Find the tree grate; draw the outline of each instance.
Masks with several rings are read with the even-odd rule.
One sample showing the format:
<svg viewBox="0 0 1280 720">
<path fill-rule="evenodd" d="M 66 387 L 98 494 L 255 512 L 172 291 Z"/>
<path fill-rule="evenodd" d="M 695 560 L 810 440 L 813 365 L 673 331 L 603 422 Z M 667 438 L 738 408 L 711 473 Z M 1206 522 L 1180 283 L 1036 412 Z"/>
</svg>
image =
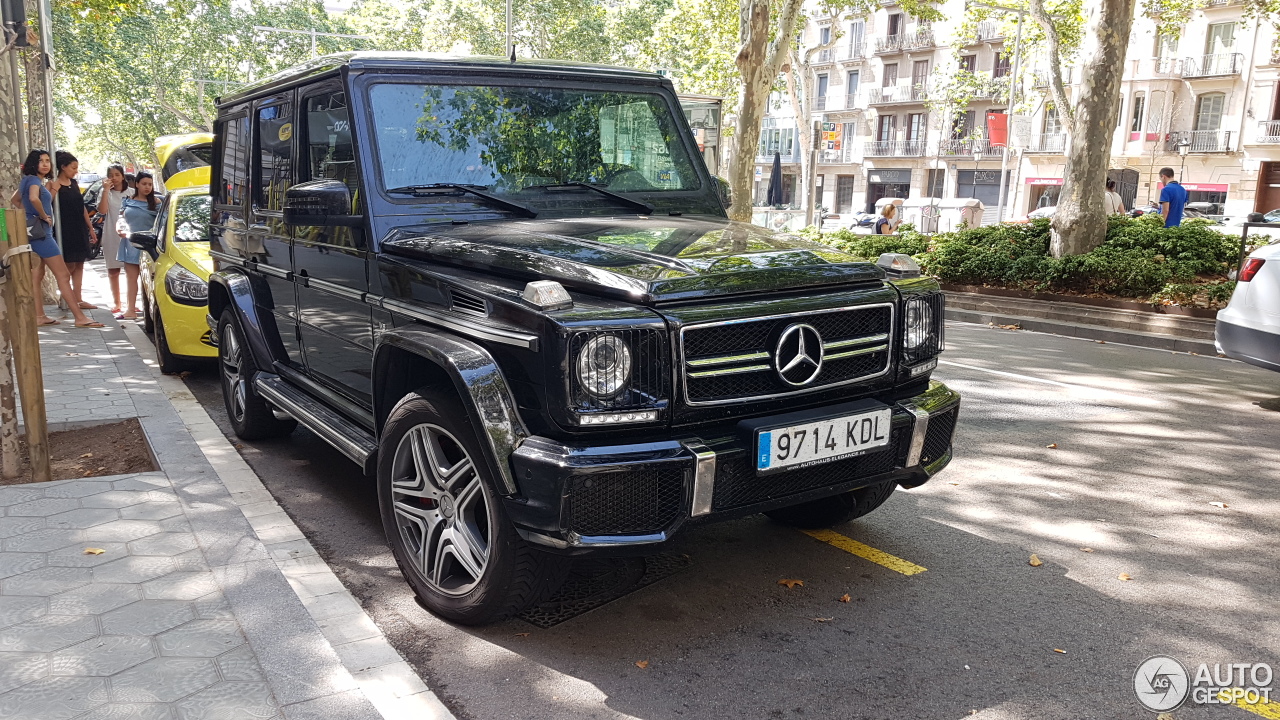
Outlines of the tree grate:
<svg viewBox="0 0 1280 720">
<path fill-rule="evenodd" d="M 684 570 L 693 563 L 688 555 L 665 553 L 646 557 L 594 559 L 576 561 L 563 585 L 550 598 L 520 613 L 517 617 L 542 629 L 546 629 L 584 614 Z"/>
</svg>

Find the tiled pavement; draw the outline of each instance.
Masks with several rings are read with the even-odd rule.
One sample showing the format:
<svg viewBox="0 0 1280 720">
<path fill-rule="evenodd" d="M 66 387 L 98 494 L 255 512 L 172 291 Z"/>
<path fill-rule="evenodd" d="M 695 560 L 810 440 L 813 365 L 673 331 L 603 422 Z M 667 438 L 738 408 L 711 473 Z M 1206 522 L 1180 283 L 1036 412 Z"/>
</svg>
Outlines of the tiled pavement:
<svg viewBox="0 0 1280 720">
<path fill-rule="evenodd" d="M 125 417 L 139 417 L 162 471 L 141 474 L 0 487 L 0 718 L 108 720 L 428 719 L 452 717 L 390 645 L 178 379 L 159 375 L 146 337 L 131 323 L 125 330 L 99 310 L 109 330 L 93 331 L 54 326 L 40 329 L 50 423 L 54 428 Z"/>
</svg>

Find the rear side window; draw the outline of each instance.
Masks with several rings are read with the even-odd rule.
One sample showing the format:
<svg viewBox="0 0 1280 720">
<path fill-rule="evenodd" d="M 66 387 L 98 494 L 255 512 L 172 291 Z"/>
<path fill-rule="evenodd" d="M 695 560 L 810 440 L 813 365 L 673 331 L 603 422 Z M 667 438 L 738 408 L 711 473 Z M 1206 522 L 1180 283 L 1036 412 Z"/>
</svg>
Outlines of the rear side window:
<svg viewBox="0 0 1280 720">
<path fill-rule="evenodd" d="M 249 187 L 247 165 L 249 142 L 249 118 L 245 115 L 239 115 L 222 120 L 218 123 L 216 132 L 222 140 L 222 150 L 220 174 L 221 180 L 216 190 L 218 204 L 227 205 L 242 206 L 247 198 Z"/>
<path fill-rule="evenodd" d="M 255 166 L 254 201 L 259 208 L 277 211 L 282 210 L 285 190 L 293 184 L 292 155 L 294 129 L 293 122 L 292 103 L 284 102 L 260 107 L 256 110 L 258 149 Z"/>
</svg>

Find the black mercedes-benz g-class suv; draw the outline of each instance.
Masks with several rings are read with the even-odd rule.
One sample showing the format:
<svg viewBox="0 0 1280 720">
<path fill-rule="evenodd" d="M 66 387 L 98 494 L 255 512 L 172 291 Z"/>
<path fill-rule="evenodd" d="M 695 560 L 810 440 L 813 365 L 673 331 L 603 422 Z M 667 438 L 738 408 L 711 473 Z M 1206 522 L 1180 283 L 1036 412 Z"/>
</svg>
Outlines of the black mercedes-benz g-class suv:
<svg viewBox="0 0 1280 720">
<path fill-rule="evenodd" d="M 726 219 L 723 185 L 709 174 L 668 80 L 647 72 L 560 62 L 356 52 L 321 58 L 249 86 L 219 101 L 212 181 L 210 324 L 217 345 L 226 406 L 236 433 L 247 440 L 287 432 L 300 422 L 376 477 L 385 530 L 402 572 L 429 609 L 455 622 L 482 623 L 516 612 L 556 586 L 574 554 L 655 551 L 690 523 L 761 512 L 781 522 L 810 527 L 841 523 L 877 508 L 897 486 L 918 487 L 949 462 L 960 397 L 930 377 L 943 346 L 943 294 L 905 255 L 869 262 L 819 244 Z"/>
</svg>

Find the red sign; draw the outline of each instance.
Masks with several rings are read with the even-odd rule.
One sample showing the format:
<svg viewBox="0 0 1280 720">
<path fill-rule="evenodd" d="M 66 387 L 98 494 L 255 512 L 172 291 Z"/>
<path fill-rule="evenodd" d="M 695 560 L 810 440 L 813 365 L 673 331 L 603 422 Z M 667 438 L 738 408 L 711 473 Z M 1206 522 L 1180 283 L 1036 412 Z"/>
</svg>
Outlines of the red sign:
<svg viewBox="0 0 1280 720">
<path fill-rule="evenodd" d="M 987 113 L 986 118 L 988 139 L 990 147 L 1003 147 L 1007 145 L 1008 127 L 1008 116 L 1003 113 Z"/>
<path fill-rule="evenodd" d="M 1220 192 L 1228 192 L 1228 184 L 1200 183 L 1182 183 L 1183 188 L 1189 191 Z"/>
<path fill-rule="evenodd" d="M 1025 180 L 1025 184 L 1038 185 L 1048 185 L 1059 186 L 1063 185 L 1064 181 L 1062 178 L 1044 178 L 1030 177 Z"/>
</svg>

